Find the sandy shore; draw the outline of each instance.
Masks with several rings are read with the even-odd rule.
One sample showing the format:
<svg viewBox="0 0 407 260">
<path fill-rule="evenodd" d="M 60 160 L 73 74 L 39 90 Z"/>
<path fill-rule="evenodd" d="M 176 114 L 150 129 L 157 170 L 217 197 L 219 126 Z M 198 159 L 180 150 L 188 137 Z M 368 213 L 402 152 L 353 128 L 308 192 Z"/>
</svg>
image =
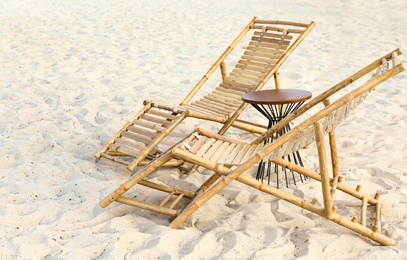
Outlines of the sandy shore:
<svg viewBox="0 0 407 260">
<path fill-rule="evenodd" d="M 284 88 L 304 88 L 318 94 L 379 57 L 398 47 L 407 51 L 407 5 L 404 0 L 374 1 L 307 1 L 303 0 L 251 1 L 136 1 L 56 0 L 20 1 L 2 0 L 0 4 L 0 139 L 2 154 L 0 160 L 0 259 L 271 259 L 405 259 L 407 252 L 407 88 L 407 73 L 403 73 L 382 85 L 338 131 L 341 169 L 347 180 L 361 182 L 369 192 L 379 191 L 386 205 L 383 209 L 383 230 L 398 243 L 392 247 L 383 247 L 317 216 L 239 184 L 232 185 L 207 204 L 205 211 L 198 211 L 179 231 L 167 228 L 169 218 L 116 203 L 103 210 L 98 203 L 105 195 L 128 178 L 121 167 L 106 161 L 95 162 L 94 155 L 109 138 L 141 108 L 144 98 L 177 105 L 253 16 L 267 19 L 317 22 L 316 27 L 280 70 Z M 291 188 L 295 193 L 310 190 L 319 183 L 311 181 Z M 169 169 L 166 173 L 170 178 L 194 181 L 193 176 L 184 177 Z M 311 165 L 318 161 L 314 154 L 306 158 Z M 257 120 L 264 119 L 251 109 L 250 114 Z"/>
</svg>

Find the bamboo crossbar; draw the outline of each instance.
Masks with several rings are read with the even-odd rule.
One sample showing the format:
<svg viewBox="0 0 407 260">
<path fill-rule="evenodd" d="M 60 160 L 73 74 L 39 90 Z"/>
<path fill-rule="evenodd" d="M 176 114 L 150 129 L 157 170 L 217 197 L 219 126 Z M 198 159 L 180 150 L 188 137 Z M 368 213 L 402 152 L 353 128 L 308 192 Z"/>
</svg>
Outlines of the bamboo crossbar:
<svg viewBox="0 0 407 260">
<path fill-rule="evenodd" d="M 377 232 L 380 233 L 381 233 L 381 204 L 380 202 L 376 204 L 375 219 L 375 225 L 377 228 Z"/>
<path fill-rule="evenodd" d="M 366 226 L 367 214 L 367 198 L 366 196 L 362 198 L 361 215 L 361 225 Z"/>
<path fill-rule="evenodd" d="M 141 185 L 151 188 L 161 191 L 169 193 L 174 192 L 175 195 L 185 194 L 182 196 L 184 196 L 189 199 L 193 199 L 195 197 L 195 193 L 189 191 L 178 189 L 171 187 L 155 183 L 146 180 L 142 180 L 138 183 Z"/>
<path fill-rule="evenodd" d="M 300 34 L 304 33 L 304 30 L 294 29 L 289 29 L 278 27 L 270 26 L 266 26 L 266 30 L 271 30 L 273 31 L 284 32 L 286 29 L 287 33 L 291 33 Z M 252 29 L 262 29 L 263 27 L 264 26 L 255 25 L 250 28 Z"/>
<path fill-rule="evenodd" d="M 180 211 L 172 209 L 163 207 L 162 207 L 152 204 L 121 196 L 120 196 L 116 198 L 116 201 L 124 204 L 141 208 L 155 212 L 165 214 L 174 217 L 178 215 Z"/>
<path fill-rule="evenodd" d="M 292 26 L 304 27 L 308 27 L 310 25 L 308 24 L 301 23 L 288 21 L 272 20 L 259 20 L 259 19 L 255 21 L 254 24 L 276 24 Z"/>
</svg>

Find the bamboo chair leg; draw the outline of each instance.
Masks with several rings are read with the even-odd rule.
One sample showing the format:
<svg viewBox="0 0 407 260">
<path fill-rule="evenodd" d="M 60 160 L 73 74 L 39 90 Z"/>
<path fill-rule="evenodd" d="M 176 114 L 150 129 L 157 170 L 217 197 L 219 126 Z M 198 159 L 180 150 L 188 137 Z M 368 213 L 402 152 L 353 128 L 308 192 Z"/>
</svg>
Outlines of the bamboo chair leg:
<svg viewBox="0 0 407 260">
<path fill-rule="evenodd" d="M 333 128 L 329 133 L 329 140 L 331 156 L 333 179 L 332 183 L 331 192 L 331 199 L 333 203 L 336 191 L 336 190 L 340 177 L 339 170 L 338 153 L 337 148 L 337 144 L 335 131 Z M 329 99 L 325 99 L 323 102 L 325 106 L 327 106 L 331 103 Z"/>
<path fill-rule="evenodd" d="M 330 186 L 330 180 L 328 174 L 328 165 L 326 155 L 325 145 L 323 132 L 322 125 L 319 121 L 314 124 L 318 154 L 319 159 L 321 180 L 323 197 L 324 202 L 325 214 L 325 218 L 331 219 L 333 215 L 333 204 L 331 199 Z"/>
<path fill-rule="evenodd" d="M 115 201 L 131 188 L 150 174 L 159 167 L 161 166 L 173 158 L 171 149 L 143 168 L 139 171 L 126 182 L 123 184 L 117 189 L 104 198 L 100 203 L 100 206 L 104 208 L 108 206 L 110 204 Z"/>
</svg>

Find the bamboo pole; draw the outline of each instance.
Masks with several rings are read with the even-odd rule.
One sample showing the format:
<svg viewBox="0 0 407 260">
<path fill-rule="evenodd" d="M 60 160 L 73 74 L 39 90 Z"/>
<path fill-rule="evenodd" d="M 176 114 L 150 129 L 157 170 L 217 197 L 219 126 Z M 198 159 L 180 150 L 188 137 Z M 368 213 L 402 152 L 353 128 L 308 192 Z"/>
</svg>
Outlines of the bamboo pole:
<svg viewBox="0 0 407 260">
<path fill-rule="evenodd" d="M 224 61 L 222 61 L 220 65 L 221 74 L 222 78 L 222 82 L 224 82 L 227 76 L 227 74 L 226 65 Z"/>
<path fill-rule="evenodd" d="M 257 17 L 254 17 L 231 44 L 219 58 L 202 78 L 192 90 L 185 98 L 180 104 L 180 106 L 183 106 L 187 104 L 191 99 L 199 90 L 208 79 L 219 66 L 232 51 L 236 46 L 250 30 L 250 28 L 254 23 L 257 19 Z"/>
<path fill-rule="evenodd" d="M 323 131 L 321 122 L 315 122 L 314 125 L 316 140 L 316 144 L 318 152 L 320 171 L 321 178 L 322 192 L 324 204 L 325 217 L 331 220 L 333 213 L 333 206 L 330 191 L 330 182 L 328 174 L 328 167 L 326 155 L 325 145 Z"/>
<path fill-rule="evenodd" d="M 167 202 L 175 195 L 175 192 L 173 191 L 171 192 L 170 192 L 167 196 L 159 205 L 160 207 L 164 207 Z"/>
<path fill-rule="evenodd" d="M 376 204 L 375 221 L 375 225 L 377 228 L 377 232 L 380 233 L 381 233 L 381 204 L 380 202 Z"/>
<path fill-rule="evenodd" d="M 173 192 L 177 195 L 182 194 L 187 198 L 192 199 L 195 197 L 195 193 L 189 191 L 178 189 L 171 187 L 170 187 L 156 183 L 151 182 L 146 180 L 142 180 L 137 183 L 144 186 L 154 189 L 161 191 L 169 193 Z"/>
<path fill-rule="evenodd" d="M 280 72 L 278 71 L 276 71 L 275 75 L 274 73 L 275 88 L 277 89 L 281 89 L 281 85 Z"/>
<path fill-rule="evenodd" d="M 165 214 L 174 217 L 178 215 L 179 211 L 177 210 L 162 207 L 152 204 L 121 196 L 120 196 L 116 198 L 116 201 L 127 205 L 133 206 L 144 209 L 159 213 Z"/>
<path fill-rule="evenodd" d="M 308 27 L 310 25 L 308 24 L 295 22 L 289 21 L 270 20 L 261 20 L 259 19 L 255 21 L 255 24 L 278 24 L 292 26 L 304 27 Z"/>
</svg>

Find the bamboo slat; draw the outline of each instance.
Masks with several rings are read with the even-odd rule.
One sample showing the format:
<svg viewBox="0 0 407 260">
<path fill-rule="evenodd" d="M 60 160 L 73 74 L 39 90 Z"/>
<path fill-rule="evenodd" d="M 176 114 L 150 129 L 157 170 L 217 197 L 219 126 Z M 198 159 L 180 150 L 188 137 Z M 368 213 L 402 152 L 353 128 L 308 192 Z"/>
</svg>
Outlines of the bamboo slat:
<svg viewBox="0 0 407 260">
<path fill-rule="evenodd" d="M 171 209 L 173 209 L 184 196 L 184 194 L 180 194 L 169 207 Z"/>
<path fill-rule="evenodd" d="M 240 103 L 239 104 L 236 100 L 230 99 L 222 99 L 220 96 L 211 94 L 211 95 L 206 96 L 205 98 L 210 101 L 214 103 L 216 103 L 216 102 L 223 106 L 226 106 L 231 107 L 235 109 L 238 107 L 239 107 Z"/>
<path fill-rule="evenodd" d="M 218 163 L 223 165 L 225 164 L 226 160 L 230 154 L 235 148 L 238 145 L 235 143 L 229 143 L 229 144 L 225 151 L 217 161 Z"/>
<path fill-rule="evenodd" d="M 134 122 L 133 125 L 134 126 L 142 127 L 153 130 L 160 132 L 164 131 L 166 128 L 148 121 L 142 120 L 138 120 Z"/>
<path fill-rule="evenodd" d="M 216 142 L 212 144 L 212 145 L 202 156 L 203 159 L 207 159 L 207 160 L 211 159 L 212 156 L 217 152 L 219 148 L 223 143 L 224 142 L 220 140 L 216 140 Z"/>
<path fill-rule="evenodd" d="M 139 150 L 129 149 L 129 148 L 125 146 L 117 145 L 117 147 L 115 147 L 115 151 L 117 151 L 123 154 L 122 156 L 130 156 L 137 157 L 140 153 L 140 151 Z"/>
<path fill-rule="evenodd" d="M 236 81 L 236 82 L 248 84 L 256 83 L 258 82 L 254 82 L 252 79 L 248 79 L 243 77 L 235 77 L 231 76 L 229 77 L 232 81 Z"/>
<path fill-rule="evenodd" d="M 255 41 L 251 41 L 246 48 L 246 50 L 256 51 L 256 49 L 261 48 L 265 49 L 263 50 L 265 51 L 272 52 L 276 54 L 280 54 L 280 55 L 284 53 L 288 46 L 286 45 L 280 45 L 277 43 L 263 42 Z"/>
<path fill-rule="evenodd" d="M 206 141 L 201 147 L 196 154 L 197 156 L 201 156 L 205 154 L 209 149 L 216 141 L 216 139 L 214 138 L 210 138 L 206 140 Z"/>
<path fill-rule="evenodd" d="M 152 138 L 154 138 L 161 133 L 153 131 L 152 131 L 148 129 L 136 127 L 134 126 L 129 126 L 128 128 L 128 132 L 132 132 L 145 136 Z"/>
<path fill-rule="evenodd" d="M 227 158 L 225 162 L 225 164 L 229 165 L 233 165 L 233 162 L 241 149 L 244 147 L 244 144 L 238 144 L 231 152 Z"/>
<path fill-rule="evenodd" d="M 233 106 L 231 109 L 231 106 L 220 102 L 217 103 L 210 99 L 205 97 L 205 98 L 202 99 L 195 102 L 193 103 L 202 107 L 220 114 L 229 114 L 232 110 L 233 112 Z"/>
<path fill-rule="evenodd" d="M 188 110 L 186 112 L 187 116 L 205 120 L 210 120 L 210 121 L 222 123 L 226 121 L 226 119 L 224 115 L 218 115 L 197 109 L 195 108 L 197 107 L 187 105 Z"/>
<path fill-rule="evenodd" d="M 151 144 L 152 138 L 147 137 L 130 132 L 127 131 L 122 133 L 122 137 L 125 137 L 133 140 L 139 142 L 143 143 L 147 145 Z"/>
<path fill-rule="evenodd" d="M 246 55 L 249 54 L 251 58 L 252 57 L 256 56 L 270 59 L 271 58 L 275 58 L 282 55 L 286 49 L 285 47 L 277 46 L 273 47 L 275 48 L 270 48 L 269 46 L 265 46 L 262 44 L 263 46 L 248 46 L 245 53 Z"/>
<path fill-rule="evenodd" d="M 120 158 L 115 156 L 111 156 L 106 153 L 102 153 L 101 156 L 101 157 L 111 160 L 111 161 L 119 163 L 124 165 L 128 165 L 129 163 L 129 162 L 124 160 Z"/>
<path fill-rule="evenodd" d="M 145 120 L 153 122 L 167 127 L 168 126 L 173 122 L 157 117 L 153 116 L 149 114 L 144 114 L 141 118 Z"/>
<path fill-rule="evenodd" d="M 249 84 L 251 83 L 255 83 L 261 80 L 261 77 L 251 75 L 244 70 L 240 70 L 242 71 L 235 71 L 231 72 L 229 78 L 238 82 L 244 82 Z"/>
<path fill-rule="evenodd" d="M 274 50 L 273 52 L 259 52 L 255 50 L 255 51 L 248 50 L 244 52 L 243 56 L 248 56 L 246 60 L 251 60 L 254 58 L 261 58 L 269 60 L 269 59 L 273 59 L 278 55 L 278 51 Z M 281 51 L 281 54 L 285 52 L 283 51 Z"/>
<path fill-rule="evenodd" d="M 245 93 L 244 91 L 240 91 L 232 89 L 228 89 L 220 87 L 218 87 L 216 88 L 214 93 L 221 92 L 222 92 L 223 95 L 228 96 L 234 96 L 232 95 L 240 97 Z"/>
<path fill-rule="evenodd" d="M 233 161 L 229 164 L 233 165 L 237 165 L 240 164 L 240 163 L 242 159 L 246 154 L 246 153 L 249 149 L 252 146 L 248 145 L 244 145 L 240 150 Z"/>
<path fill-rule="evenodd" d="M 222 157 L 220 156 L 224 155 L 227 150 L 230 146 L 230 143 L 226 142 L 222 142 L 222 143 L 219 147 L 215 154 L 210 158 L 208 158 L 212 161 L 218 162 L 219 164 L 218 160 Z"/>
<path fill-rule="evenodd" d="M 213 119 L 211 118 L 222 117 L 225 115 L 218 113 L 220 112 L 216 112 L 203 107 L 198 104 L 192 103 L 193 104 L 189 104 L 186 106 L 189 111 L 198 113 L 201 115 L 190 113 L 190 117 L 191 116 L 198 118 L 205 118 L 211 120 Z M 207 117 L 203 117 L 202 115 L 207 115 Z"/>
<path fill-rule="evenodd" d="M 192 153 L 195 154 L 207 140 L 208 138 L 204 136 L 203 136 L 188 150 Z"/>
<path fill-rule="evenodd" d="M 159 205 L 160 207 L 164 207 L 169 200 L 175 195 L 175 192 L 173 191 L 171 192 L 170 192 L 167 196 Z"/>
<path fill-rule="evenodd" d="M 246 68 L 240 69 L 236 69 L 231 72 L 230 75 L 233 76 L 237 77 L 241 75 L 241 76 L 245 76 L 249 79 L 251 79 L 254 81 L 259 81 L 263 73 L 260 71 L 250 70 L 250 67 L 248 66 L 244 67 Z"/>
<path fill-rule="evenodd" d="M 268 59 L 268 63 L 263 63 L 258 61 L 248 60 L 241 60 L 236 66 L 237 69 L 245 69 L 257 72 L 264 73 L 264 72 L 269 70 L 273 65 L 272 63 L 274 63 L 278 60 L 277 57 L 273 59 Z"/>
<path fill-rule="evenodd" d="M 173 115 L 171 111 L 171 113 L 166 113 L 159 110 L 153 109 L 152 108 L 149 112 L 149 114 L 151 114 L 171 121 L 178 118 L 178 116 L 177 115 Z"/>
</svg>

